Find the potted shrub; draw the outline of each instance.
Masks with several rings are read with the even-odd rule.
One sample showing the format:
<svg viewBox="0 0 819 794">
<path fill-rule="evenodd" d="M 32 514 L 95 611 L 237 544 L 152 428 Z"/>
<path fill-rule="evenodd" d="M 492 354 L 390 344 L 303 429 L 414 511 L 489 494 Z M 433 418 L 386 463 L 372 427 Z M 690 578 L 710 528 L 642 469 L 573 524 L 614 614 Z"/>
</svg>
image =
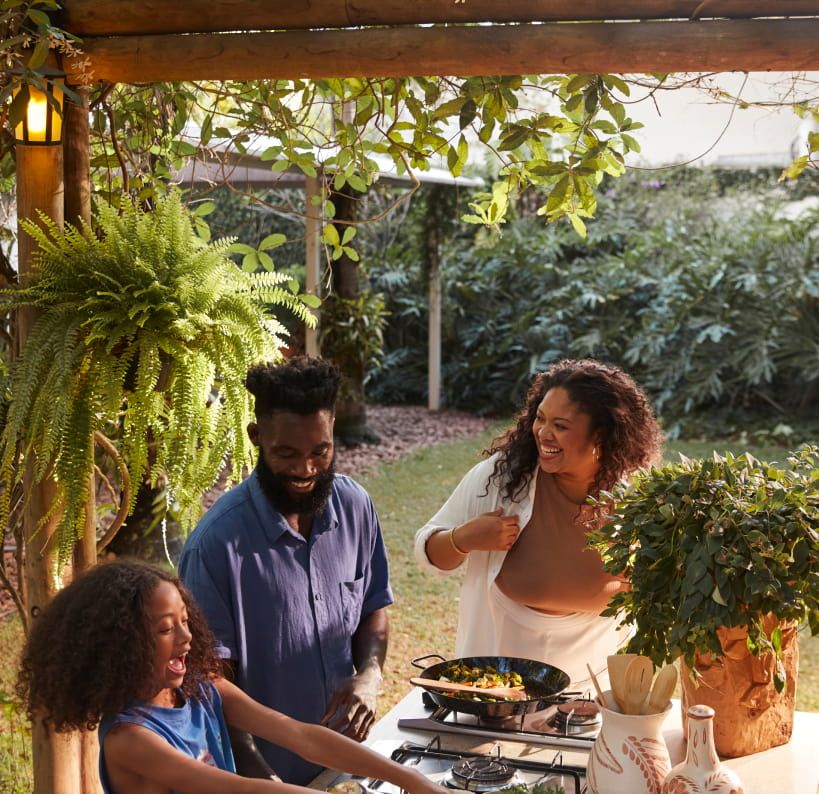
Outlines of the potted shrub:
<svg viewBox="0 0 819 794">
<path fill-rule="evenodd" d="M 278 273 L 245 274 L 228 256 L 232 240 L 209 242 L 198 236 L 203 221 L 189 212 L 176 192 L 159 199 L 150 213 L 125 200 L 121 209 L 99 204 L 94 229 L 66 227 L 65 232 L 43 217 L 41 226 L 25 221 L 24 228 L 40 245 L 30 282 L 0 292 L 0 307 L 6 311 L 32 306 L 38 315 L 20 357 L 13 363 L 9 398 L 0 441 L 0 522 L 7 520 L 28 462 L 36 480 L 52 475 L 58 492 L 52 509 L 58 516 L 59 561 L 66 561 L 76 540 L 84 530 L 92 477 L 95 473 L 94 446 L 102 446 L 133 484 L 131 502 L 141 481 L 166 485 L 176 512 L 188 526 L 200 515 L 202 492 L 212 485 L 229 459 L 235 480 L 250 461 L 250 446 L 244 430 L 253 413 L 243 381 L 249 365 L 277 357 L 284 329 L 269 312 L 271 306 L 285 306 L 305 322 L 314 322 L 306 303 L 312 296 L 297 296 L 297 285 Z"/>
<path fill-rule="evenodd" d="M 790 457 L 786 466 L 758 461 L 750 455 L 716 455 L 710 460 L 687 460 L 638 473 L 630 484 L 618 485 L 608 496 L 612 499 L 611 522 L 590 534 L 589 543 L 601 553 L 607 572 L 630 580 L 632 590 L 615 595 L 604 614 L 618 614 L 635 629 L 627 651 L 648 655 L 657 665 L 682 658 L 683 704 L 702 703 L 716 708 L 715 737 L 718 753 L 729 756 L 742 755 L 787 742 L 792 730 L 797 662 L 796 626 L 807 621 L 813 634 L 819 633 L 819 477 L 817 447 L 806 447 Z"/>
</svg>

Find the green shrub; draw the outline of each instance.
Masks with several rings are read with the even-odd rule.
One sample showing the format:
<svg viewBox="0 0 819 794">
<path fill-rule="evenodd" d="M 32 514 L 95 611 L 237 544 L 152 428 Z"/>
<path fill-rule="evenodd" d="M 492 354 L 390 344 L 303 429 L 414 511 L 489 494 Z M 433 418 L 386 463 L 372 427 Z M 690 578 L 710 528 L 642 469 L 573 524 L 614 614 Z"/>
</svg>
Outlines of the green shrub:
<svg viewBox="0 0 819 794">
<path fill-rule="evenodd" d="M 508 224 L 498 239 L 484 233 L 447 242 L 443 258 L 444 315 L 442 331 L 445 400 L 448 405 L 488 413 L 503 413 L 516 406 L 533 373 L 559 358 L 592 356 L 624 366 L 648 389 L 675 434 L 691 416 L 764 415 L 811 411 L 819 393 L 819 211 L 808 212 L 795 221 L 778 216 L 782 196 L 771 190 L 750 193 L 743 181 L 733 190 L 727 177 L 708 171 L 682 172 L 669 186 L 658 181 L 622 180 L 616 192 L 601 200 L 599 218 L 589 225 L 588 241 L 582 241 L 566 226 L 544 226 L 540 219 L 520 218 Z M 385 334 L 385 366 L 373 376 L 369 394 L 376 399 L 400 399 L 402 394 L 417 395 L 402 384 L 425 384 L 426 354 L 426 291 L 422 259 L 417 242 L 394 247 L 390 257 L 370 267 L 378 289 L 386 295 L 390 316 Z"/>
</svg>

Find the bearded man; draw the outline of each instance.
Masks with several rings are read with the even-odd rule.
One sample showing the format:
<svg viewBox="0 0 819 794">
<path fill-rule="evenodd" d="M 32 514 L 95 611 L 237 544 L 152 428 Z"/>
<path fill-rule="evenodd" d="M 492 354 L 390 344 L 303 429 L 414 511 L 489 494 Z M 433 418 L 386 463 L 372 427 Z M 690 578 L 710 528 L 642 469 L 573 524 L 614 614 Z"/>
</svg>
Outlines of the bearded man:
<svg viewBox="0 0 819 794">
<path fill-rule="evenodd" d="M 255 421 L 247 426 L 249 437 L 259 450 L 256 469 L 244 482 L 227 492 L 211 507 L 185 543 L 179 566 L 181 578 L 199 603 L 217 640 L 216 653 L 225 659 L 237 685 L 257 701 L 297 719 L 322 724 L 362 742 L 373 724 L 388 638 L 387 606 L 393 601 L 381 528 L 371 498 L 353 479 L 335 474 L 333 428 L 340 372 L 322 359 L 300 356 L 280 365 L 257 365 L 249 371 L 244 384 L 255 398 Z M 244 734 L 230 733 L 238 772 L 248 777 L 279 777 L 287 783 L 307 784 L 321 769 L 282 748 Z"/>
</svg>

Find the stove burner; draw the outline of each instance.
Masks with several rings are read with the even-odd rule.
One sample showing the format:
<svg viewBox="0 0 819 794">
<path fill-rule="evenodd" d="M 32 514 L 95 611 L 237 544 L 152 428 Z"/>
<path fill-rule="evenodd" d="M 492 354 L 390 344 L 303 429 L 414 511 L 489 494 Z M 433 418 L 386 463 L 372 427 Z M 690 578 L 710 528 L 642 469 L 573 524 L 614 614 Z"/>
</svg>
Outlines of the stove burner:
<svg viewBox="0 0 819 794">
<path fill-rule="evenodd" d="M 451 788 L 463 789 L 475 792 L 487 792 L 494 791 L 505 786 L 515 776 L 516 770 L 505 760 L 499 757 L 491 756 L 484 756 L 462 759 L 453 764 L 446 782 Z"/>
<path fill-rule="evenodd" d="M 587 700 L 573 700 L 558 705 L 553 718 L 554 726 L 566 735 L 584 733 L 595 729 L 603 723 L 598 707 L 594 702 Z"/>
</svg>

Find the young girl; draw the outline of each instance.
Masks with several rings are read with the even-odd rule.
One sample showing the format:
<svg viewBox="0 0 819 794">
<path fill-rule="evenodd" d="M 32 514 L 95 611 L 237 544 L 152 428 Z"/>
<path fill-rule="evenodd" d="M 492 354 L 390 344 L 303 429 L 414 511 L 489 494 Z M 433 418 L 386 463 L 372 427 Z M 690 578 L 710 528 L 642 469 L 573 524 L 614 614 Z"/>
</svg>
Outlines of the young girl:
<svg viewBox="0 0 819 794">
<path fill-rule="evenodd" d="M 414 794 L 440 794 L 440 788 L 413 769 L 395 763 L 327 728 L 299 722 L 259 704 L 218 674 L 219 662 L 212 653 L 212 636 L 192 598 L 177 579 L 152 566 L 134 562 L 114 562 L 95 567 L 61 591 L 35 621 L 22 658 L 17 687 L 32 719 L 40 719 L 57 732 L 100 727 L 100 778 L 106 794 L 186 794 L 209 794 L 305 791 L 279 781 L 241 778 L 236 776 L 226 723 L 278 744 L 318 764 L 366 777 L 387 780 Z M 292 686 L 310 686 L 310 681 L 294 681 Z"/>
</svg>

